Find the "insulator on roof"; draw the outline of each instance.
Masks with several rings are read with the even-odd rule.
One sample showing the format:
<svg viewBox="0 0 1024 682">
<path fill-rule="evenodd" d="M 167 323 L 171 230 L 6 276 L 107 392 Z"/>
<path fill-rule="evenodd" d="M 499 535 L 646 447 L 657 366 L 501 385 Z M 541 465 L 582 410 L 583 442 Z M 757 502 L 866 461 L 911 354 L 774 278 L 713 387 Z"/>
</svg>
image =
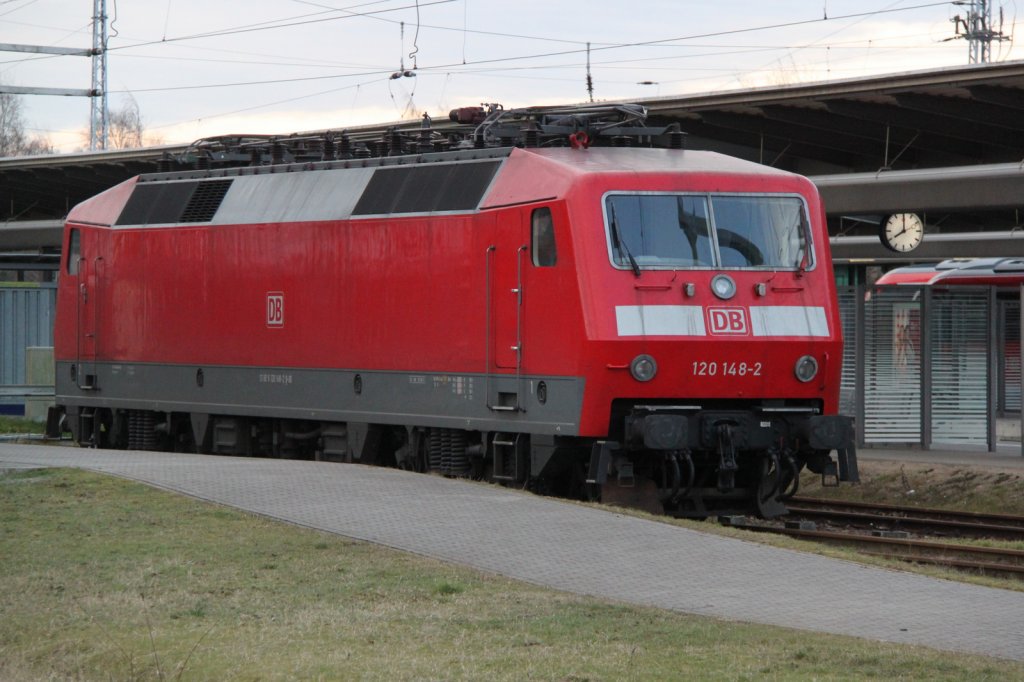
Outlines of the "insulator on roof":
<svg viewBox="0 0 1024 682">
<path fill-rule="evenodd" d="M 304 143 L 306 155 L 308 160 L 313 160 L 318 158 L 322 161 L 324 138 L 322 137 L 306 140 Z"/>
<path fill-rule="evenodd" d="M 535 123 L 530 123 L 521 127 L 521 135 L 525 148 L 535 148 L 540 146 L 540 131 Z"/>
<path fill-rule="evenodd" d="M 686 134 L 680 130 L 678 122 L 670 126 L 669 135 L 669 149 L 684 149 L 685 145 L 685 138 Z"/>
<path fill-rule="evenodd" d="M 388 136 L 389 156 L 398 156 L 403 154 L 403 141 L 401 133 L 397 130 L 391 130 Z"/>
<path fill-rule="evenodd" d="M 322 161 L 333 161 L 336 157 L 334 136 L 332 132 L 324 133 L 323 142 Z"/>
<path fill-rule="evenodd" d="M 168 151 L 163 153 L 158 161 L 158 172 L 171 172 L 173 165 L 173 159 Z"/>
<path fill-rule="evenodd" d="M 427 113 L 424 113 L 421 125 L 417 147 L 417 152 L 424 153 L 432 151 L 433 147 L 431 139 L 431 125 L 432 121 Z"/>
</svg>

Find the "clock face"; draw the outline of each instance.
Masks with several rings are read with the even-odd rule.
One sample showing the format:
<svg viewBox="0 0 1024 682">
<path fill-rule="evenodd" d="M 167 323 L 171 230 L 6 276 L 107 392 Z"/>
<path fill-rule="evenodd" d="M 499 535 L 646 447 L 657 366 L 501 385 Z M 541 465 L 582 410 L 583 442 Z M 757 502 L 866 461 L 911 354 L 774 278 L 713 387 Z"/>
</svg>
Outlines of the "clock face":
<svg viewBox="0 0 1024 682">
<path fill-rule="evenodd" d="M 914 213 L 901 213 L 889 216 L 882 221 L 880 228 L 880 238 L 883 245 L 894 252 L 905 253 L 913 250 L 922 242 L 924 233 L 924 225 L 922 219 Z"/>
</svg>

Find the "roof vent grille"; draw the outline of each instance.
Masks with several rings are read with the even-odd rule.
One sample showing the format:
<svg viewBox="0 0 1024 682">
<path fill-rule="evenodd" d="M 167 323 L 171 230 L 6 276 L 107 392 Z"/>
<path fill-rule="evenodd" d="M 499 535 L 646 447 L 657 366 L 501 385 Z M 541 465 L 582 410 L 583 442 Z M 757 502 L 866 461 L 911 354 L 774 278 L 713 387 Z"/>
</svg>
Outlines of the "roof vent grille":
<svg viewBox="0 0 1024 682">
<path fill-rule="evenodd" d="M 190 198 L 179 220 L 184 223 L 208 222 L 212 220 L 232 183 L 233 179 L 224 179 L 199 182 Z"/>
</svg>

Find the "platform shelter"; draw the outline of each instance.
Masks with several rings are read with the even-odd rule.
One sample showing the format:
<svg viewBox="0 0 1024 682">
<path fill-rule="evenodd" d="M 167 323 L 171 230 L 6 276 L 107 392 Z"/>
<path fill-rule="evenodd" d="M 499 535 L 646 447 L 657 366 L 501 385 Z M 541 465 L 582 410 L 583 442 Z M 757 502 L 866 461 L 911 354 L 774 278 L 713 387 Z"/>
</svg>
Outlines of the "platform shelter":
<svg viewBox="0 0 1024 682">
<path fill-rule="evenodd" d="M 892 272 L 875 284 L 840 288 L 839 294 L 845 341 L 841 411 L 856 418 L 859 447 L 913 445 L 923 448 L 957 448 L 999 451 L 1021 442 L 1022 406 L 1022 332 L 1021 309 L 1024 298 L 1024 262 L 1012 283 L 982 284 L 986 277 L 943 276 L 942 264 L 904 268 Z M 992 264 L 978 260 L 946 265 L 948 269 L 969 271 L 973 262 L 976 272 Z"/>
</svg>

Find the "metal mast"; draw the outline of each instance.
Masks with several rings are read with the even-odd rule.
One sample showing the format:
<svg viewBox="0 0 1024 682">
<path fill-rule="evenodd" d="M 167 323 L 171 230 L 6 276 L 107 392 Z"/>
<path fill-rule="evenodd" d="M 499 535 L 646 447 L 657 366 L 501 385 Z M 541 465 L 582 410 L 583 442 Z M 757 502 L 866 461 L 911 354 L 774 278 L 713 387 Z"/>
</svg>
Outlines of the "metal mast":
<svg viewBox="0 0 1024 682">
<path fill-rule="evenodd" d="M 956 30 L 955 39 L 962 38 L 968 40 L 969 54 L 969 63 L 987 63 L 991 61 L 991 43 L 1011 40 L 1002 32 L 1003 18 L 1002 7 L 999 13 L 999 30 L 993 29 L 992 12 L 992 7 L 989 0 L 958 0 L 952 4 L 965 6 L 969 9 L 965 18 L 957 14 L 950 20 L 955 24 Z"/>
<path fill-rule="evenodd" d="M 92 80 L 90 89 L 79 89 L 44 87 L 0 85 L 0 94 L 30 95 L 71 96 L 91 97 L 89 144 L 90 150 L 106 149 L 108 134 L 107 74 L 106 53 L 107 49 L 106 0 L 93 0 L 93 41 L 91 49 L 0 43 L 0 51 L 69 56 L 87 56 L 92 58 Z"/>
<path fill-rule="evenodd" d="M 90 119 L 90 150 L 107 149 L 108 134 L 107 63 L 107 25 L 106 0 L 94 0 L 93 20 L 92 67 Z"/>
</svg>

